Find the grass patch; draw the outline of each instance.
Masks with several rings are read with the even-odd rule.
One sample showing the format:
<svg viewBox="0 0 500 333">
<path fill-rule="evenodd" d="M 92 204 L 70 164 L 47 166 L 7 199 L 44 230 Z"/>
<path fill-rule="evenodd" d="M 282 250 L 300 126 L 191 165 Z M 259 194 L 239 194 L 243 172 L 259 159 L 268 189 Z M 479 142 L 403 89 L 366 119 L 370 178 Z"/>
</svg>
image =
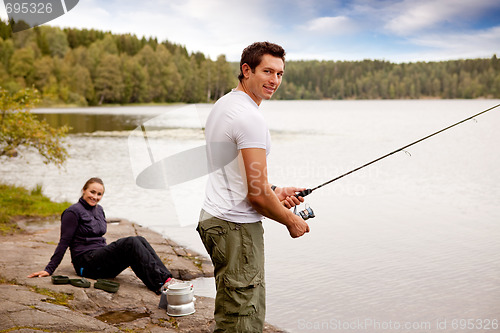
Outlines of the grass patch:
<svg viewBox="0 0 500 333">
<path fill-rule="evenodd" d="M 0 274 L 0 284 L 19 285 L 18 284 L 16 280 L 8 280 L 2 276 Z"/>
<path fill-rule="evenodd" d="M 179 327 L 179 325 L 175 317 L 170 317 L 167 321 L 173 328 L 178 329 Z"/>
<path fill-rule="evenodd" d="M 201 258 L 191 256 L 187 255 L 189 256 L 182 256 L 185 258 L 191 261 L 194 265 L 196 267 L 201 271 L 203 271 L 202 268 L 203 260 L 199 259 Z"/>
<path fill-rule="evenodd" d="M 68 202 L 60 203 L 53 202 L 42 194 L 42 187 L 39 185 L 34 189 L 30 191 L 24 188 L 4 184 L 0 184 L 0 235 L 11 234 L 22 230 L 17 225 L 13 218 L 17 216 L 38 217 L 46 217 L 61 214 L 63 210 L 72 205 Z"/>
<path fill-rule="evenodd" d="M 54 304 L 62 305 L 68 307 L 70 307 L 68 302 L 74 299 L 73 294 L 53 291 L 49 289 L 36 286 L 27 285 L 18 283 L 16 280 L 8 280 L 4 277 L 0 275 L 0 284 L 7 284 L 12 285 L 25 286 L 30 289 L 30 291 L 49 297 L 43 301 Z"/>
<path fill-rule="evenodd" d="M 44 300 L 45 302 L 64 306 L 69 307 L 69 301 L 74 299 L 74 298 L 73 294 L 71 294 L 60 292 L 56 292 L 45 288 L 41 288 L 36 286 L 28 286 L 30 290 L 36 293 L 46 296 L 50 297 Z"/>
</svg>

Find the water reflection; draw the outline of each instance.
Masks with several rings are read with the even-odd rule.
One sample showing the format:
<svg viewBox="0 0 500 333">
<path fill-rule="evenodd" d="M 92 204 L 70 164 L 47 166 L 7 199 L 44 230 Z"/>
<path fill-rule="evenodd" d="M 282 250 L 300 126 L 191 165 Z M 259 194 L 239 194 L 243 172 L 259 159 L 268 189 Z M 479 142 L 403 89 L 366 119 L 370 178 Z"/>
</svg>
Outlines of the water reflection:
<svg viewBox="0 0 500 333">
<path fill-rule="evenodd" d="M 41 120 L 45 120 L 53 127 L 60 127 L 67 125 L 71 127 L 69 134 L 90 133 L 100 131 L 127 131 L 132 130 L 150 118 L 150 115 L 134 115 L 112 114 L 102 114 L 58 113 L 39 113 L 35 115 Z"/>
</svg>

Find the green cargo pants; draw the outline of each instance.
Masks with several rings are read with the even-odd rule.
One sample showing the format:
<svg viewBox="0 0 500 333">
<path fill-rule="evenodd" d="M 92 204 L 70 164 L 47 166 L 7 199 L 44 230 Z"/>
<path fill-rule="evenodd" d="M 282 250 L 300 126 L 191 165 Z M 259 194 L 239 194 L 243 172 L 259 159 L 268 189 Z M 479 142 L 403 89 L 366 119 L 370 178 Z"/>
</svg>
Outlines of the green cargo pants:
<svg viewBox="0 0 500 333">
<path fill-rule="evenodd" d="M 213 216 L 202 210 L 197 230 L 214 266 L 214 272 L 217 291 L 216 295 L 214 316 L 216 323 L 214 332 L 247 333 L 262 332 L 265 319 L 265 294 L 264 271 L 264 246 L 262 222 L 248 223 L 235 223 L 222 220 Z"/>
</svg>

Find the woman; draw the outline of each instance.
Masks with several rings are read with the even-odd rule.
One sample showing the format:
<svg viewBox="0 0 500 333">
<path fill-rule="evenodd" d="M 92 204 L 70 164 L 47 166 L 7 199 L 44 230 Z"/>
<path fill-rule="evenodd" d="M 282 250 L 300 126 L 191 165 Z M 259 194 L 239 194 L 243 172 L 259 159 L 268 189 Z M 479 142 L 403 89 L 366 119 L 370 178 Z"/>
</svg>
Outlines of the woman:
<svg viewBox="0 0 500 333">
<path fill-rule="evenodd" d="M 70 248 L 72 262 L 77 275 L 94 279 L 103 278 L 114 278 L 125 269 L 130 266 L 135 273 L 149 289 L 159 294 L 165 286 L 173 282 L 171 274 L 146 239 L 140 236 L 122 238 L 108 245 L 103 235 L 107 232 L 107 225 L 103 208 L 98 204 L 104 193 L 104 184 L 100 178 L 91 178 L 83 185 L 82 196 L 77 203 L 66 209 L 61 216 L 61 235 L 59 243 L 45 270 L 30 274 L 28 277 L 43 277 L 52 275 L 60 263 L 68 247 Z"/>
</svg>

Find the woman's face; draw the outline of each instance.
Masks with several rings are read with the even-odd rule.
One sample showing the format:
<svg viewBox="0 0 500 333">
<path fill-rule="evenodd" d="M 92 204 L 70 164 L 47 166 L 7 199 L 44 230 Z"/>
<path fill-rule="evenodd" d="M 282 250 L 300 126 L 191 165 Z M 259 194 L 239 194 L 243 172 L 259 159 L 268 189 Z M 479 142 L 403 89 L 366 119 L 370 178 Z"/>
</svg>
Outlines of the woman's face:
<svg viewBox="0 0 500 333">
<path fill-rule="evenodd" d="M 91 206 L 96 206 L 97 204 L 101 199 L 104 193 L 104 188 L 101 184 L 97 183 L 92 183 L 86 188 L 88 189 L 83 190 L 83 199 Z"/>
</svg>

